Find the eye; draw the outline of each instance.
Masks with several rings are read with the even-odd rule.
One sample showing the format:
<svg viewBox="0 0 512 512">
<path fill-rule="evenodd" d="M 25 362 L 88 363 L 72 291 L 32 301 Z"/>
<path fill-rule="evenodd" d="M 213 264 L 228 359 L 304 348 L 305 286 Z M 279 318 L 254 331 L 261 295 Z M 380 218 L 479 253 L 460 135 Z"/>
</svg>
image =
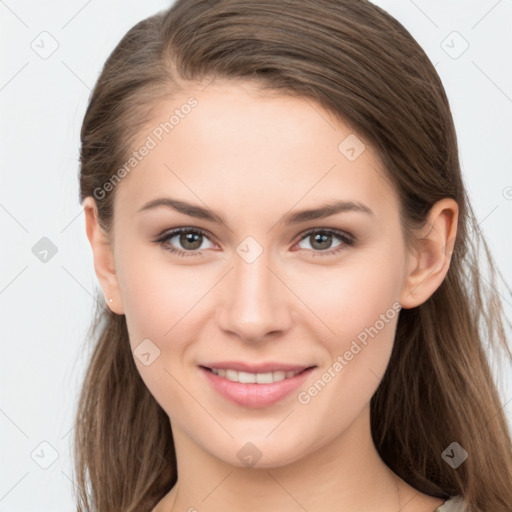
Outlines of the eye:
<svg viewBox="0 0 512 512">
<path fill-rule="evenodd" d="M 341 231 L 328 228 L 318 228 L 309 231 L 303 235 L 299 243 L 308 240 L 314 255 L 329 255 L 338 253 L 346 247 L 355 245 L 355 239 L 351 236 Z M 334 246 L 335 248 L 331 249 L 334 237 L 341 241 L 340 243 Z"/>
<path fill-rule="evenodd" d="M 203 230 L 197 228 L 185 227 L 180 227 L 167 232 L 155 241 L 169 251 L 179 256 L 198 256 L 202 255 L 201 249 L 207 249 L 212 247 L 204 247 L 203 242 L 210 239 Z M 338 253 L 346 247 L 355 245 L 355 239 L 350 235 L 341 231 L 329 228 L 314 228 L 302 235 L 299 244 L 305 240 L 309 241 L 310 248 L 305 248 L 313 251 L 313 255 L 318 255 L 325 256 Z M 341 241 L 331 249 L 333 241 L 336 238 Z M 181 245 L 182 249 L 176 247 L 177 244 Z"/>
<path fill-rule="evenodd" d="M 180 227 L 166 233 L 155 241 L 160 244 L 167 250 L 179 256 L 187 256 L 200 255 L 201 253 L 198 249 L 206 249 L 210 247 L 202 247 L 202 245 L 205 240 L 209 240 L 205 232 L 199 229 L 184 227 Z M 175 246 L 179 243 L 185 250 L 180 249 Z M 174 243 L 171 240 L 176 239 Z"/>
</svg>

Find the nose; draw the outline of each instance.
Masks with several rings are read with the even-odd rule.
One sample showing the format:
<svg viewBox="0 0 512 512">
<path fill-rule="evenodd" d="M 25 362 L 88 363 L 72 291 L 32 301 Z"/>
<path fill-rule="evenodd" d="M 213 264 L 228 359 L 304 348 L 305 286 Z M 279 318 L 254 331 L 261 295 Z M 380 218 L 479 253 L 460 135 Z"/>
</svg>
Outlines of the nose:
<svg viewBox="0 0 512 512">
<path fill-rule="evenodd" d="M 233 268 L 223 281 L 222 288 L 219 292 L 222 298 L 220 307 L 217 313 L 217 321 L 219 326 L 223 331 L 236 334 L 242 340 L 250 342 L 260 341 L 289 329 L 291 325 L 291 316 L 288 302 L 291 294 L 276 271 L 271 268 L 270 256 L 264 251 L 255 261 L 248 262 L 237 254 L 233 255 Z"/>
</svg>

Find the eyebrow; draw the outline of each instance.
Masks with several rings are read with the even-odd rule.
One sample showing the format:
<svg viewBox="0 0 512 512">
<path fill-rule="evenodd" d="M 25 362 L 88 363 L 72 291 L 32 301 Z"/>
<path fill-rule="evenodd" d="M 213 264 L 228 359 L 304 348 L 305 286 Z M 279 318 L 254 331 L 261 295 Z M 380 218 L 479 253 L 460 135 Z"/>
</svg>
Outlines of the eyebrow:
<svg viewBox="0 0 512 512">
<path fill-rule="evenodd" d="M 327 202 L 320 206 L 315 208 L 299 210 L 284 215 L 279 221 L 291 225 L 313 220 L 325 218 L 338 213 L 347 212 L 358 212 L 371 215 L 375 215 L 371 209 L 362 203 L 355 201 L 346 201 L 334 200 L 336 201 Z M 165 197 L 155 199 L 146 203 L 138 210 L 139 212 L 146 211 L 163 206 L 171 208 L 186 215 L 220 224 L 227 224 L 222 215 L 210 209 L 172 198 Z"/>
</svg>

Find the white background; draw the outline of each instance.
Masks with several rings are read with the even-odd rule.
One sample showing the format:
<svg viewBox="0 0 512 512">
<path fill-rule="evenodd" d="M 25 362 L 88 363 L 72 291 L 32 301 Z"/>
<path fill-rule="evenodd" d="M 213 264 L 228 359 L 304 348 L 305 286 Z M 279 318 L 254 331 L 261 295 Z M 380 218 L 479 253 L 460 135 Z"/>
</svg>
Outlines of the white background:
<svg viewBox="0 0 512 512">
<path fill-rule="evenodd" d="M 85 235 L 83 211 L 78 200 L 78 164 L 79 132 L 88 97 L 106 58 L 128 29 L 138 21 L 170 5 L 168 1 L 77 0 L 42 2 L 22 0 L 0 0 L 2 64 L 0 77 L 1 135 L 0 225 L 2 230 L 0 277 L 0 307 L 2 323 L 0 402 L 0 512 L 65 511 L 73 510 L 70 449 L 73 433 L 73 416 L 85 362 L 80 352 L 93 312 L 95 290 L 100 288 L 94 272 L 90 247 Z M 512 283 L 511 247 L 512 191 L 512 0 L 483 0 L 473 1 L 379 0 L 375 2 L 401 21 L 426 51 L 440 75 L 449 98 L 457 130 L 463 174 L 478 219 L 506 281 Z M 43 237 L 48 237 L 59 250 L 46 264 L 35 257 L 31 248 Z M 509 365 L 507 376 L 499 386 L 507 416 L 512 424 L 512 382 Z M 47 50 L 52 43 L 49 35 L 39 36 L 46 30 L 59 48 L 45 60 L 31 48 L 44 36 Z M 456 31 L 470 44 L 467 50 L 455 60 L 445 50 L 456 52 L 464 42 L 451 32 Z M 512 298 L 509 290 L 502 288 L 506 314 L 512 318 Z M 54 449 L 58 455 L 54 463 L 46 470 L 37 465 L 51 462 Z"/>
</svg>

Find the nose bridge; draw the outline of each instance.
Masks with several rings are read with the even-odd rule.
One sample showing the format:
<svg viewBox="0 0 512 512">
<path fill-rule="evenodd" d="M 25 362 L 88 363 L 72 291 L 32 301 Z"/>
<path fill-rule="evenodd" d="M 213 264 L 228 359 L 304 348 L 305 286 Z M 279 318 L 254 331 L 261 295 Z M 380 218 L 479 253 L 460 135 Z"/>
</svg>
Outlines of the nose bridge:
<svg viewBox="0 0 512 512">
<path fill-rule="evenodd" d="M 220 328 L 237 333 L 240 337 L 250 339 L 258 339 L 264 337 L 267 333 L 287 329 L 289 317 L 286 308 L 285 287 L 270 269 L 272 264 L 270 251 L 266 251 L 253 237 L 247 237 L 236 249 L 237 254 L 233 255 L 233 270 L 224 290 L 226 300 L 222 302 L 223 306 L 219 316 Z"/>
</svg>

